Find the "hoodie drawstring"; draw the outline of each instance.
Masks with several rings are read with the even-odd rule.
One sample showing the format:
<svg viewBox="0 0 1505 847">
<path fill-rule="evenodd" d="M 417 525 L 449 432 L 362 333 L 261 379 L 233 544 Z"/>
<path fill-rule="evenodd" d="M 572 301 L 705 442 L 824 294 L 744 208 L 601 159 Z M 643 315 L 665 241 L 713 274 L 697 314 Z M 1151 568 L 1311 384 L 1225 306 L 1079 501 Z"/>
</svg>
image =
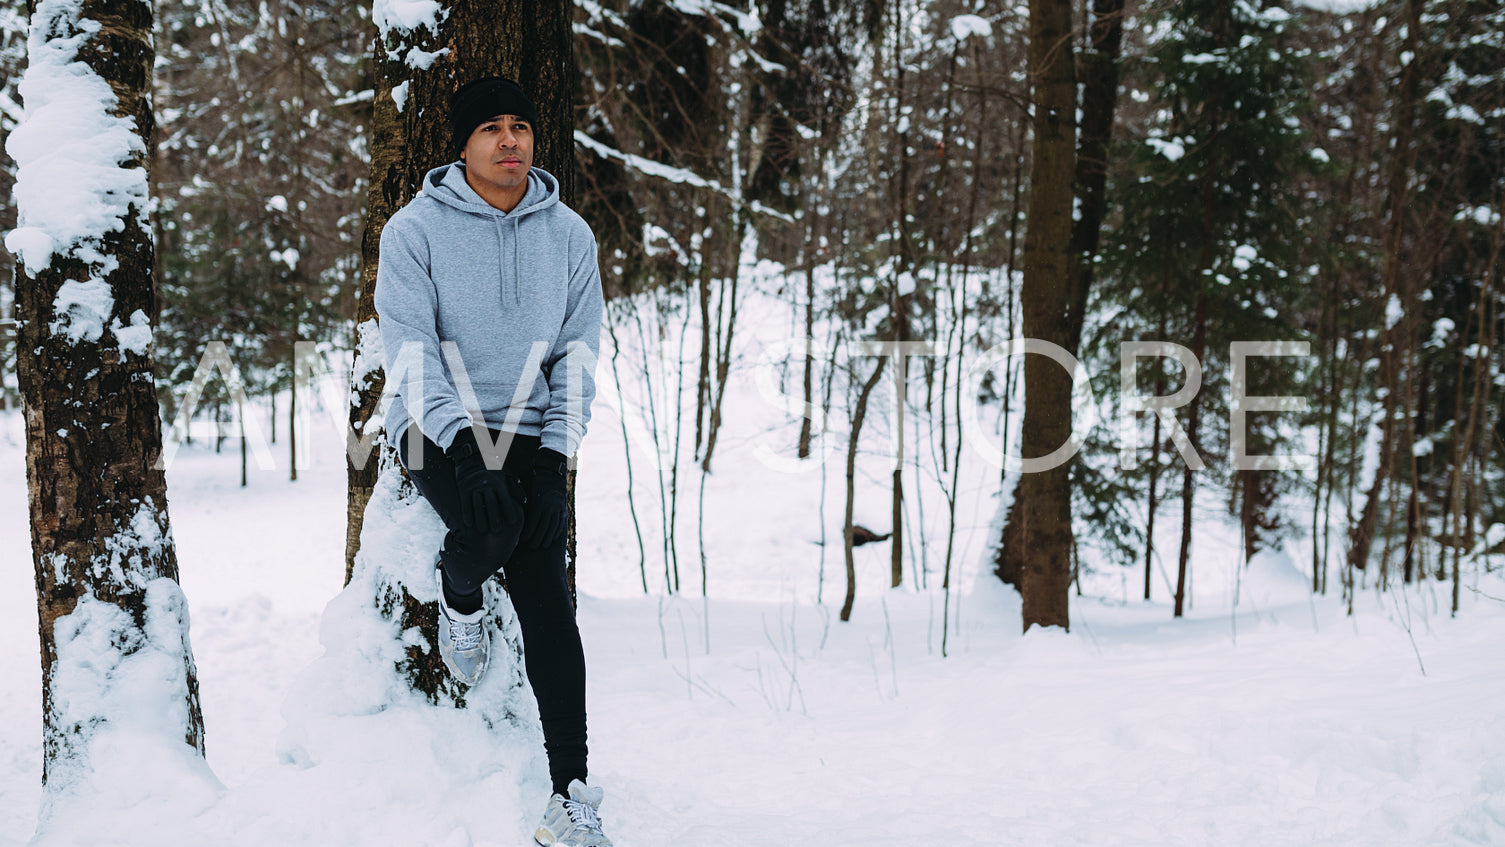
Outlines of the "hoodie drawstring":
<svg viewBox="0 0 1505 847">
<path fill-rule="evenodd" d="M 505 267 L 506 246 L 501 217 L 493 216 L 498 239 L 499 259 L 498 271 L 500 278 L 499 294 L 501 305 L 506 306 L 505 294 L 507 289 Z"/>
<path fill-rule="evenodd" d="M 513 298 L 512 304 L 520 307 L 520 261 L 518 254 L 519 233 L 517 219 L 509 215 L 493 217 L 497 229 L 499 253 L 499 265 L 498 270 L 502 278 L 502 284 L 500 293 L 503 307 L 507 305 L 505 296 L 508 289 L 505 259 L 508 250 L 502 221 L 504 217 L 511 218 L 513 235 L 513 247 L 511 251 L 513 258 L 513 272 L 511 277 Z"/>
</svg>

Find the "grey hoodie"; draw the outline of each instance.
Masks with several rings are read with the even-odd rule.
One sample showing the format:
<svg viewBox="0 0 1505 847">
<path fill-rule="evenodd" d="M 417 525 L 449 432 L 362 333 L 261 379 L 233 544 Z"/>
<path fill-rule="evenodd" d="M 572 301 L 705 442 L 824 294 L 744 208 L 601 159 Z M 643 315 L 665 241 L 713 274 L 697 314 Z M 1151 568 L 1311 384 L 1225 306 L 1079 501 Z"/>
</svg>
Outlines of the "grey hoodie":
<svg viewBox="0 0 1505 847">
<path fill-rule="evenodd" d="M 382 232 L 375 296 L 389 383 L 396 379 L 396 394 L 385 419 L 387 437 L 394 445 L 412 419 L 426 436 L 447 450 L 459 430 L 473 420 L 468 407 L 491 428 L 541 437 L 542 445 L 571 457 L 585 432 L 595 391 L 594 376 L 603 306 L 595 238 L 584 220 L 560 201 L 557 179 L 540 168 L 531 168 L 525 197 L 510 214 L 490 206 L 468 185 L 461 162 L 430 170 L 418 195 L 390 218 Z"/>
</svg>

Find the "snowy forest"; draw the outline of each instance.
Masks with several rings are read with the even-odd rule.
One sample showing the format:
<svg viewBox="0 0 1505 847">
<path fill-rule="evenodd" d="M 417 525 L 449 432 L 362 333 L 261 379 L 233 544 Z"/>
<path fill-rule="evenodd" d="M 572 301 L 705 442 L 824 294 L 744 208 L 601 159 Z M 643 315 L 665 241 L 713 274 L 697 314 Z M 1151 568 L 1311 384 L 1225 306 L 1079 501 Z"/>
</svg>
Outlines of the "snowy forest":
<svg viewBox="0 0 1505 847">
<path fill-rule="evenodd" d="M 486 626 L 502 647 L 486 680 L 467 688 L 440 664 L 434 557 L 445 531 L 378 433 L 387 386 L 373 296 L 381 231 L 429 169 L 452 161 L 448 99 L 464 82 L 494 73 L 517 79 L 540 107 L 536 157 L 596 236 L 605 304 L 594 413 L 570 474 L 569 577 L 589 665 L 591 777 L 607 791 L 601 815 L 616 844 L 1405 844 L 1505 844 L 1505 728 L 1489 716 L 1505 692 L 1505 357 L 1494 331 L 1505 328 L 1505 8 L 1484 0 L 548 0 L 310 0 L 34 0 L 0 5 L 0 501 L 0 844 L 429 844 L 441 847 L 519 843 L 550 792 L 517 617 L 499 580 L 486 585 Z"/>
</svg>

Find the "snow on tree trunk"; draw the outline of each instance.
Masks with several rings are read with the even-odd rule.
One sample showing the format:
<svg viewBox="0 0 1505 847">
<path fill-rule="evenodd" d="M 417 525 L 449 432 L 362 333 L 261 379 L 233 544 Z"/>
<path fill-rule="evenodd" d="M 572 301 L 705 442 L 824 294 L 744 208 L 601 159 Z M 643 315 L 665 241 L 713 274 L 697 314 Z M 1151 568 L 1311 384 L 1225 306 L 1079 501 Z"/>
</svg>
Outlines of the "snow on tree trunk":
<svg viewBox="0 0 1505 847">
<path fill-rule="evenodd" d="M 366 437 L 383 425 L 378 406 L 385 383 L 374 302 L 381 232 L 389 218 L 418 192 L 423 175 L 431 168 L 456 160 L 448 120 L 448 99 L 463 83 L 488 75 L 504 75 L 516 80 L 533 98 L 542 125 L 536 129 L 535 164 L 559 178 L 563 202 L 574 202 L 572 5 L 561 0 L 509 0 L 485 3 L 468 0 L 376 0 L 372 16 L 378 27 L 375 55 L 377 74 L 371 146 L 371 170 L 357 317 L 356 361 L 352 373 L 350 421 L 353 432 Z M 348 470 L 346 581 L 353 587 L 362 581 L 368 604 L 374 602 L 386 618 L 396 621 L 405 641 L 401 664 L 411 686 L 434 702 L 466 703 L 466 695 L 448 676 L 437 650 L 437 612 L 433 565 L 443 533 L 424 546 L 411 548 L 411 562 L 395 563 L 391 547 L 390 524 L 413 521 L 412 510 L 433 517 L 432 510 L 411 489 L 384 443 L 368 462 Z M 505 678 L 504 690 L 521 684 L 521 662 L 505 663 L 495 654 L 483 690 Z M 497 621 L 511 616 L 510 601 L 492 594 L 488 583 L 488 607 Z M 574 529 L 572 516 L 568 537 L 570 586 L 574 585 Z M 520 642 L 513 631 L 505 650 L 521 656 Z"/>
<path fill-rule="evenodd" d="M 6 146 L 17 165 L 18 226 L 5 240 L 25 270 L 17 285 L 18 375 L 24 402 L 31 539 L 36 578 L 43 673 L 43 833 L 67 842 L 71 805 L 119 806 L 122 826 L 172 808 L 187 814 L 210 803 L 221 788 L 203 761 L 204 733 L 188 631 L 187 603 L 180 589 L 160 459 L 161 429 L 150 354 L 154 308 L 153 245 L 147 217 L 147 141 L 154 126 L 150 103 L 152 5 L 136 0 L 41 0 L 34 5 L 28 47 L 29 66 L 20 85 L 26 115 Z"/>
<path fill-rule="evenodd" d="M 493 651 L 490 669 L 479 685 L 468 689 L 447 674 L 437 651 L 438 589 L 434 576 L 434 557 L 447 531 L 440 519 L 394 465 L 382 468 L 364 516 L 362 543 L 349 584 L 326 608 L 320 630 L 326 653 L 307 670 L 292 692 L 286 712 L 290 722 L 280 750 L 284 760 L 322 762 L 326 722 L 343 716 L 370 715 L 397 706 L 421 707 L 435 702 L 470 707 L 488 727 L 507 722 L 537 730 L 536 707 L 523 685 L 520 632 L 510 603 L 495 580 L 484 584 L 485 603 L 490 612 L 487 623 Z"/>
<path fill-rule="evenodd" d="M 478 686 L 466 689 L 445 674 L 435 644 L 438 590 L 433 573 L 433 557 L 446 531 L 441 521 L 394 466 L 383 467 L 365 513 L 362 543 L 349 584 L 325 608 L 319 632 L 325 652 L 296 679 L 281 710 L 287 721 L 277 743 L 278 760 L 303 771 L 296 777 L 316 799 L 319 818 L 338 830 L 347 824 L 338 816 L 340 803 L 353 798 L 350 787 L 368 784 L 375 771 L 390 789 L 378 800 L 391 827 L 380 843 L 471 844 L 464 828 L 477 833 L 535 813 L 522 787 L 548 771 L 536 704 L 521 675 L 520 633 L 509 603 L 495 581 L 484 586 L 492 653 L 490 669 Z M 423 830 L 457 814 L 467 821 L 459 830 Z M 483 791 L 484 805 L 457 798 L 473 797 Z"/>
</svg>

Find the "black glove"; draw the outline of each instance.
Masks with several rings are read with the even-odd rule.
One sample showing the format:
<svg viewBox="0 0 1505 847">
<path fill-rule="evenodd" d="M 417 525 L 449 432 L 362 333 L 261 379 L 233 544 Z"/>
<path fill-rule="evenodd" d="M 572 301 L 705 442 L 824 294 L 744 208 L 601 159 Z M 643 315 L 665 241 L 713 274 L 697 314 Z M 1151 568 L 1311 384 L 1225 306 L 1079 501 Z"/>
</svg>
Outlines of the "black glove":
<svg viewBox="0 0 1505 847">
<path fill-rule="evenodd" d="M 476 527 L 493 534 L 501 534 L 507 526 L 507 518 L 512 515 L 514 522 L 518 508 L 506 489 L 505 475 L 488 471 L 476 436 L 470 427 L 464 427 L 457 433 L 451 445 L 444 453 L 453 463 L 460 502 L 462 519 L 467 527 Z"/>
<path fill-rule="evenodd" d="M 566 484 L 567 458 L 562 454 L 550 448 L 539 448 L 533 463 L 531 492 L 527 504 L 527 513 L 521 541 L 533 549 L 541 549 L 555 544 L 566 529 L 568 514 Z"/>
</svg>

